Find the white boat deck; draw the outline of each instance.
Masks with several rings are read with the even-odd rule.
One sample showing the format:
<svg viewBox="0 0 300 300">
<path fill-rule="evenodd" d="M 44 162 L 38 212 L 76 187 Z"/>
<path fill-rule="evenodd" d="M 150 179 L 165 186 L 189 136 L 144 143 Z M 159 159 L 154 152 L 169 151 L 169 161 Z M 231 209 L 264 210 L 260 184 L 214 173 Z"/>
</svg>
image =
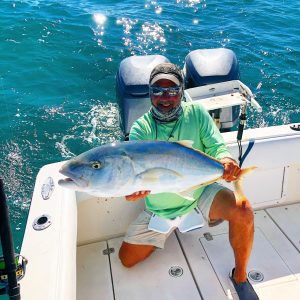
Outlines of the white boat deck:
<svg viewBox="0 0 300 300">
<path fill-rule="evenodd" d="M 228 239 L 228 226 L 226 221 L 220 225 L 210 228 L 206 226 L 201 229 L 186 234 L 176 233 L 172 234 L 166 243 L 164 250 L 157 250 L 145 261 L 130 269 L 123 267 L 118 258 L 118 251 L 123 238 L 117 238 L 106 241 L 77 247 L 77 300 L 106 299 L 110 300 L 159 299 L 206 299 L 210 300 L 229 299 L 238 299 L 229 282 L 228 274 L 234 264 L 233 254 Z M 248 276 L 261 300 L 287 299 L 294 300 L 300 295 L 300 203 L 262 210 L 255 212 L 255 237 L 252 254 L 248 267 L 248 271 L 253 273 L 258 281 L 254 281 Z M 113 249 L 109 256 L 102 253 L 109 248 Z M 173 276 L 169 274 L 173 268 Z"/>
</svg>

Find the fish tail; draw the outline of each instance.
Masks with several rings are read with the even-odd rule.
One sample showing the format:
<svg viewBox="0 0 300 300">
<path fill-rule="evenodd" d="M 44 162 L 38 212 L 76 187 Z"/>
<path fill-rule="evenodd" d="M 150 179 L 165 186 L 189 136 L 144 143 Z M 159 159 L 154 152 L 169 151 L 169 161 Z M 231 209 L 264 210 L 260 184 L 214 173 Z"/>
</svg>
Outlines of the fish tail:
<svg viewBox="0 0 300 300">
<path fill-rule="evenodd" d="M 256 166 L 252 166 L 250 167 L 249 167 L 242 169 L 240 175 L 238 176 L 240 177 L 238 178 L 243 177 L 248 174 L 252 172 L 256 169 L 258 168 Z"/>
<path fill-rule="evenodd" d="M 243 208 L 245 208 L 248 201 L 247 198 L 244 193 L 243 190 L 242 186 L 244 177 L 245 175 L 251 173 L 254 169 L 255 171 L 256 167 L 247 167 L 249 168 L 242 169 L 240 174 L 238 178 L 233 183 L 234 186 L 236 199 L 237 205 Z"/>
<path fill-rule="evenodd" d="M 242 185 L 243 179 L 241 176 L 240 178 L 233 182 L 234 187 L 235 191 L 234 194 L 235 194 L 236 202 L 237 206 L 245 208 L 247 200 L 247 199 L 243 191 Z"/>
</svg>

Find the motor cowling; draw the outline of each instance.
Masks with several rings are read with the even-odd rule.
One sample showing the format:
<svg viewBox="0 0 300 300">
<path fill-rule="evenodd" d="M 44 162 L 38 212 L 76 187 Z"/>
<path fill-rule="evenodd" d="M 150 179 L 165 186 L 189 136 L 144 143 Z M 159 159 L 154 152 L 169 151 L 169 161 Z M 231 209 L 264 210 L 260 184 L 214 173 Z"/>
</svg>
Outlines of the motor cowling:
<svg viewBox="0 0 300 300">
<path fill-rule="evenodd" d="M 161 63 L 170 62 L 167 58 L 161 55 L 148 55 L 146 56 L 132 56 L 122 60 L 119 67 L 116 78 L 116 91 L 119 104 L 121 117 L 120 117 L 122 129 L 126 140 L 128 140 L 129 131 L 134 121 L 136 120 L 150 109 L 151 104 L 149 94 L 149 80 L 151 72 L 155 66 Z"/>
<path fill-rule="evenodd" d="M 186 56 L 184 69 L 186 86 L 184 88 L 191 88 L 206 85 L 227 81 L 235 80 L 239 80 L 239 65 L 236 56 L 232 50 L 224 48 L 219 48 L 217 49 L 201 49 L 195 50 L 191 52 Z"/>
</svg>

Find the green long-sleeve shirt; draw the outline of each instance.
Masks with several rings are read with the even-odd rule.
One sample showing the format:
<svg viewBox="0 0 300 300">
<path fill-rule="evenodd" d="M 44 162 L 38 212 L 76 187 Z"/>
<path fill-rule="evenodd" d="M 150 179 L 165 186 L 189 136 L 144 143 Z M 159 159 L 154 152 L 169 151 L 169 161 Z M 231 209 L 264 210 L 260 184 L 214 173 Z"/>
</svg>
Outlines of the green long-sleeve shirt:
<svg viewBox="0 0 300 300">
<path fill-rule="evenodd" d="M 182 102 L 183 112 L 180 118 L 176 121 L 164 124 L 160 124 L 154 121 L 154 120 L 149 112 L 140 117 L 132 126 L 129 137 L 130 140 L 157 140 L 168 141 L 191 140 L 194 142 L 193 147 L 198 149 L 217 159 L 221 159 L 225 157 L 232 157 L 225 144 L 222 136 L 205 108 L 200 103 Z M 194 193 L 194 197 L 195 201 L 193 202 L 173 193 L 164 193 L 147 196 L 145 200 L 147 209 L 162 217 L 169 218 L 173 218 L 187 213 L 191 210 L 196 207 L 197 203 L 196 199 L 198 199 L 204 188 L 197 189 Z"/>
</svg>

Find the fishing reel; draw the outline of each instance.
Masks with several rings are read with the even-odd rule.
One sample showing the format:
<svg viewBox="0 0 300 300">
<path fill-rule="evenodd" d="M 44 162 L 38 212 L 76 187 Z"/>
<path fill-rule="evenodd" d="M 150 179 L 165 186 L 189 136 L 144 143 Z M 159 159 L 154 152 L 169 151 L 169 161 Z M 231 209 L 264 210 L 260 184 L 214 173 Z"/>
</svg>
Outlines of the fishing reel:
<svg viewBox="0 0 300 300">
<path fill-rule="evenodd" d="M 0 295 L 6 294 L 7 293 L 8 283 L 8 277 L 4 259 L 4 257 L 0 257 Z M 17 281 L 21 280 L 25 275 L 26 269 L 26 265 L 28 262 L 28 260 L 24 257 L 18 254 L 16 256 L 15 254 L 16 274 Z"/>
</svg>

